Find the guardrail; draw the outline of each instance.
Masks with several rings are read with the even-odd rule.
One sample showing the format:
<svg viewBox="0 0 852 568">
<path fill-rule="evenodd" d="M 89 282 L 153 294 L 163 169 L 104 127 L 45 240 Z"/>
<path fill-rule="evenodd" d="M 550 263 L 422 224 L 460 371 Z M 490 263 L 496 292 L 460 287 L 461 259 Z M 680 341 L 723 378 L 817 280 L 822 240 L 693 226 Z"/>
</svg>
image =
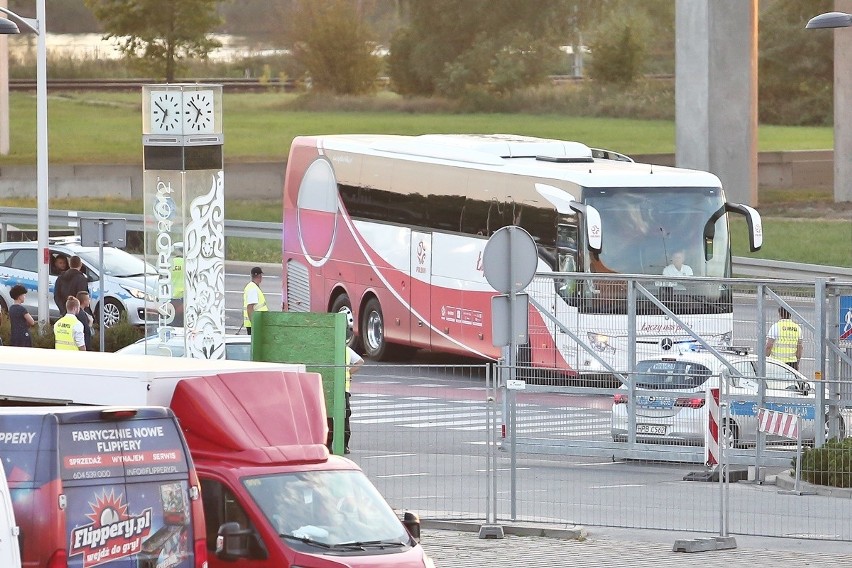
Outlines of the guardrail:
<svg viewBox="0 0 852 568">
<path fill-rule="evenodd" d="M 77 230 L 80 218 L 115 219 L 121 218 L 126 220 L 127 231 L 143 231 L 143 214 L 106 213 L 102 212 L 58 210 L 50 210 L 48 222 L 49 226 L 54 229 L 72 229 Z M 225 220 L 225 237 L 233 237 L 267 239 L 280 239 L 282 232 L 282 224 L 273 222 L 260 222 L 237 220 Z M 0 241 L 7 241 L 7 232 L 10 225 L 17 228 L 26 227 L 35 227 L 37 223 L 36 209 L 0 207 Z"/>
<path fill-rule="evenodd" d="M 733 257 L 733 271 L 735 275 L 756 278 L 780 278 L 792 280 L 813 280 L 818 277 L 833 278 L 843 281 L 852 281 L 852 268 L 838 267 L 741 257 Z M 83 211 L 51 210 L 49 214 L 49 224 L 51 228 L 78 229 L 78 218 L 125 218 L 128 231 L 143 231 L 143 214 L 126 214 Z M 225 237 L 233 237 L 281 240 L 282 223 L 236 220 L 225 220 Z M 0 207 L 0 242 L 5 241 L 9 225 L 28 227 L 35 227 L 37 223 L 36 209 Z"/>
</svg>

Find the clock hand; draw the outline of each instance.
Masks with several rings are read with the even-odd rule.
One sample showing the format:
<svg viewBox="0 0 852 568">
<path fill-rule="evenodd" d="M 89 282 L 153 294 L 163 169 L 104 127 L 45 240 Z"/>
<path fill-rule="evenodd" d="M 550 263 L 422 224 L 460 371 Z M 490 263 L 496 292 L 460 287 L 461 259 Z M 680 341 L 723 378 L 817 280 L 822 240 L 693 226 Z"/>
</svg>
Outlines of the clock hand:
<svg viewBox="0 0 852 568">
<path fill-rule="evenodd" d="M 156 102 L 154 102 L 155 106 L 160 109 L 160 111 L 167 115 L 168 113 L 161 105 Z"/>
</svg>

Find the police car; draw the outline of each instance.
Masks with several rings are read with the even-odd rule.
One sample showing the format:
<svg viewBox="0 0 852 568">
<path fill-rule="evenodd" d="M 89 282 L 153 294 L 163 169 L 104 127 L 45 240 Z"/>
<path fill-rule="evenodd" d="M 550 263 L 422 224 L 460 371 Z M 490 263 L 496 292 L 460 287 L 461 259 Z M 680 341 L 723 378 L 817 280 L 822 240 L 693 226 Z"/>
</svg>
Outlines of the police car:
<svg viewBox="0 0 852 568">
<path fill-rule="evenodd" d="M 743 351 L 723 353 L 724 357 L 742 376 L 737 376 L 728 370 L 724 363 L 710 352 L 689 350 L 676 355 L 643 360 L 637 363 L 635 377 L 636 439 L 642 442 L 703 445 L 709 418 L 705 395 L 707 389 L 720 388 L 720 376 L 728 377 L 728 419 L 722 419 L 723 431 L 730 447 L 754 445 L 757 438 L 758 391 L 761 381 L 757 376 L 758 356 Z M 815 426 L 829 428 L 824 417 L 815 422 L 816 407 L 814 386 L 805 376 L 781 362 L 766 357 L 766 409 L 802 416 L 802 441 L 814 442 Z M 628 391 L 625 385 L 613 397 L 611 432 L 614 441 L 626 441 L 628 437 Z M 843 409 L 836 428 L 840 438 L 845 437 L 851 423 L 850 411 Z M 767 443 L 796 443 L 781 437 L 767 434 Z"/>
<path fill-rule="evenodd" d="M 57 240 L 52 239 L 49 245 L 50 259 L 49 292 L 48 296 L 49 316 L 54 319 L 60 316 L 53 297 L 54 286 L 57 278 L 56 259 L 63 256 L 69 258 L 75 255 L 80 257 L 83 265 L 81 270 L 88 278 L 93 311 L 98 318 L 98 312 L 103 304 L 105 325 L 109 327 L 118 322 L 121 315 L 126 312 L 128 321 L 131 325 L 143 325 L 146 319 L 156 319 L 154 288 L 157 276 L 155 268 L 142 260 L 120 249 L 109 247 L 103 248 L 104 280 L 104 302 L 100 301 L 99 247 L 82 247 L 77 238 L 70 237 Z M 0 306 L 5 312 L 13 302 L 9 292 L 14 284 L 22 284 L 28 291 L 24 305 L 31 314 L 36 315 L 38 311 L 38 251 L 36 242 L 0 242 Z M 149 307 L 146 313 L 146 299 Z"/>
</svg>

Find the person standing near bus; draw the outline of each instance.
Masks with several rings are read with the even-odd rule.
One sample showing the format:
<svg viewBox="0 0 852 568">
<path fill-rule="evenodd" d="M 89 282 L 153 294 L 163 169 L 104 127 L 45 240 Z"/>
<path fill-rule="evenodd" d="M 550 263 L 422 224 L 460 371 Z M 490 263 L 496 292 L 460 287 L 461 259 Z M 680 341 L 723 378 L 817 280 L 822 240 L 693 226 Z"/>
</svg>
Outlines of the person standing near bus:
<svg viewBox="0 0 852 568">
<path fill-rule="evenodd" d="M 792 368 L 798 370 L 803 348 L 801 329 L 799 325 L 790 319 L 790 313 L 785 307 L 779 307 L 778 311 L 780 319 L 772 326 L 767 334 L 765 349 L 765 355 L 770 356 L 783 362 Z"/>
<path fill-rule="evenodd" d="M 346 345 L 345 347 L 347 364 L 346 368 L 345 389 L 345 408 L 344 431 L 344 454 L 350 454 L 349 442 L 351 437 L 350 419 L 352 414 L 350 401 L 351 393 L 351 375 L 357 372 L 364 361 L 353 349 Z M 349 340 L 353 332 L 347 329 L 347 340 Z"/>
<path fill-rule="evenodd" d="M 85 351 L 86 347 L 84 333 L 83 324 L 77 317 L 80 307 L 79 300 L 75 297 L 69 296 L 65 304 L 66 314 L 54 324 L 55 349 L 60 350 L 76 350 Z"/>
<path fill-rule="evenodd" d="M 243 306 L 244 324 L 247 334 L 251 335 L 251 325 L 252 316 L 255 311 L 263 312 L 269 310 L 263 293 L 260 287 L 263 277 L 263 270 L 259 267 L 255 267 L 251 269 L 251 280 L 244 289 L 243 298 Z"/>
<path fill-rule="evenodd" d="M 8 311 L 11 329 L 10 342 L 12 346 L 23 347 L 32 347 L 32 340 L 29 329 L 35 325 L 34 320 L 23 305 L 26 298 L 27 290 L 23 285 L 17 284 L 10 289 L 10 295 L 14 303 L 10 306 Z"/>
</svg>

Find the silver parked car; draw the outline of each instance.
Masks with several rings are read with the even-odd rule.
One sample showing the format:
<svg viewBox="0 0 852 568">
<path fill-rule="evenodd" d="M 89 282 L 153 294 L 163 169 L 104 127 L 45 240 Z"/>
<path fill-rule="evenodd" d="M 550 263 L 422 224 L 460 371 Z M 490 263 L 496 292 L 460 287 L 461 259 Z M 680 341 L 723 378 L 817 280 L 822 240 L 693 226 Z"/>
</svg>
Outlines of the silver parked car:
<svg viewBox="0 0 852 568">
<path fill-rule="evenodd" d="M 703 445 L 709 419 L 705 396 L 707 389 L 720 388 L 721 376 L 729 377 L 729 418 L 722 419 L 722 431 L 732 448 L 756 443 L 758 406 L 756 401 L 761 380 L 757 376 L 757 356 L 744 354 L 725 354 L 726 359 L 742 376 L 738 377 L 728 372 L 726 366 L 711 353 L 704 351 L 688 351 L 674 356 L 643 360 L 637 363 L 635 379 L 636 391 L 636 439 L 643 442 Z M 766 409 L 802 416 L 802 439 L 808 443 L 814 440 L 816 427 L 827 427 L 824 416 L 817 419 L 814 386 L 804 375 L 775 359 L 766 358 Z M 626 441 L 628 437 L 628 391 L 626 386 L 614 395 L 612 410 L 611 429 L 613 441 Z M 841 438 L 849 432 L 850 412 L 844 408 L 836 428 Z M 796 443 L 778 436 L 767 435 L 768 443 Z"/>
<path fill-rule="evenodd" d="M 88 278 L 93 311 L 98 318 L 98 312 L 103 306 L 105 326 L 109 327 L 118 322 L 121 315 L 126 312 L 128 322 L 133 325 L 143 325 L 147 319 L 156 320 L 155 297 L 156 268 L 123 250 L 112 247 L 104 247 L 104 271 L 103 275 L 104 301 L 100 298 L 99 248 L 95 247 L 84 247 L 79 245 L 79 240 L 72 237 L 59 242 L 52 241 L 49 246 L 50 254 L 50 283 L 48 303 L 51 318 L 59 318 L 59 308 L 54 304 L 53 293 L 58 273 L 55 268 L 56 258 L 78 256 L 82 259 L 82 271 Z M 36 242 L 0 242 L 0 308 L 6 310 L 13 302 L 10 296 L 10 290 L 16 283 L 25 286 L 28 292 L 24 305 L 31 314 L 36 315 L 38 311 L 37 287 L 38 283 L 38 251 Z"/>
<path fill-rule="evenodd" d="M 140 355 L 145 354 L 159 356 L 183 357 L 185 353 L 185 337 L 183 328 L 173 328 L 171 335 L 164 344 L 157 335 L 151 335 L 140 340 L 117 351 L 119 353 Z M 226 334 L 225 339 L 225 357 L 230 360 L 251 361 L 251 336 L 247 335 Z"/>
</svg>

